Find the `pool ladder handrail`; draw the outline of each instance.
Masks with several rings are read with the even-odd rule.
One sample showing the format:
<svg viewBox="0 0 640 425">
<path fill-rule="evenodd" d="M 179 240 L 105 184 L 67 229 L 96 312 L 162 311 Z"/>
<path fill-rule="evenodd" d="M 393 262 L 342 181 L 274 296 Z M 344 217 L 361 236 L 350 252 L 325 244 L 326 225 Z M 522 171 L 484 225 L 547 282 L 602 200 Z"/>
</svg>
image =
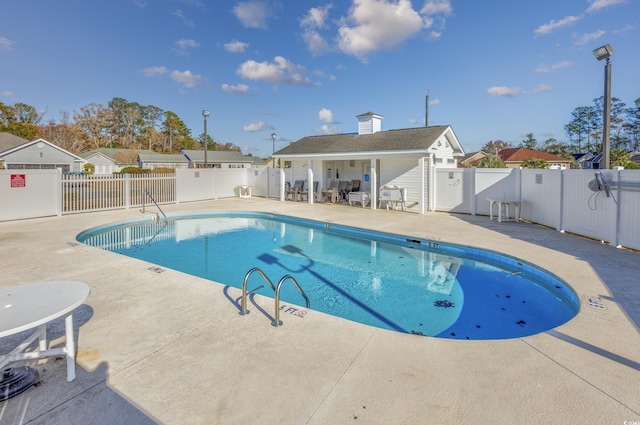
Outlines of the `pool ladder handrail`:
<svg viewBox="0 0 640 425">
<path fill-rule="evenodd" d="M 303 297 L 306 303 L 306 308 L 310 308 L 310 302 L 308 297 L 293 276 L 289 275 L 283 276 L 275 286 L 261 269 L 257 267 L 254 267 L 247 272 L 243 280 L 242 287 L 241 309 L 240 314 L 243 315 L 249 314 L 250 311 L 247 308 L 247 295 L 263 287 L 264 286 L 259 286 L 250 291 L 247 291 L 247 283 L 249 278 L 254 272 L 258 272 L 268 285 L 274 290 L 275 296 L 275 308 L 274 319 L 271 324 L 276 327 L 282 325 L 282 321 L 279 318 L 279 307 L 280 291 L 283 285 L 286 280 L 291 280 L 294 286 Z"/>
<path fill-rule="evenodd" d="M 146 196 L 143 197 L 142 213 L 145 213 L 146 207 L 146 197 L 148 196 L 158 209 L 165 219 L 167 218 L 166 214 L 164 212 L 161 208 L 147 189 L 143 189 Z M 160 219 L 160 214 L 156 213 L 156 219 Z"/>
</svg>

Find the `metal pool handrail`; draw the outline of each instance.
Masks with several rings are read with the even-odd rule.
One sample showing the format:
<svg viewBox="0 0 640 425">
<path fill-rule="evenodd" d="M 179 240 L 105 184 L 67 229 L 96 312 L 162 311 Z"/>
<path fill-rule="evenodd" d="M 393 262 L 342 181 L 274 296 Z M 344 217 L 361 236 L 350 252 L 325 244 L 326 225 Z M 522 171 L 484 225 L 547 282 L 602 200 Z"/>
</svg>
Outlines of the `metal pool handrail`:
<svg viewBox="0 0 640 425">
<path fill-rule="evenodd" d="M 243 280 L 242 287 L 241 312 L 240 310 L 240 315 L 245 315 L 250 312 L 247 308 L 247 282 L 251 274 L 257 271 L 275 292 L 276 288 L 275 286 L 260 268 L 254 267 L 247 272 Z M 256 287 L 248 293 L 255 291 L 263 286 Z"/>
<path fill-rule="evenodd" d="M 273 326 L 278 326 L 283 323 L 279 320 L 279 298 L 280 290 L 283 284 L 287 280 L 291 280 L 295 287 L 298 291 L 304 298 L 306 302 L 306 309 L 310 308 L 310 303 L 309 299 L 298 283 L 293 276 L 289 275 L 285 275 L 279 281 L 275 290 L 275 319 L 272 323 Z"/>
<path fill-rule="evenodd" d="M 276 287 L 261 269 L 257 267 L 254 267 L 247 272 L 243 280 L 242 287 L 241 308 L 240 315 L 246 315 L 250 312 L 247 308 L 247 295 L 255 290 L 262 288 L 262 285 L 247 292 L 247 283 L 250 276 L 255 272 L 259 273 L 261 276 L 274 291 L 275 295 L 275 307 L 274 320 L 272 323 L 273 326 L 277 326 L 282 325 L 282 321 L 279 320 L 279 306 L 280 290 L 283 284 L 287 280 L 291 280 L 298 292 L 302 295 L 306 302 L 306 308 L 310 308 L 310 302 L 308 297 L 293 276 L 289 275 L 282 276 Z"/>
<path fill-rule="evenodd" d="M 143 189 L 147 197 L 148 196 L 162 214 L 165 219 L 167 218 L 166 214 L 164 212 L 161 208 L 147 189 Z M 146 201 L 145 203 L 146 197 L 143 197 L 143 207 L 142 211 L 144 214 L 146 207 Z M 159 219 L 159 214 L 156 213 L 156 214 Z"/>
</svg>

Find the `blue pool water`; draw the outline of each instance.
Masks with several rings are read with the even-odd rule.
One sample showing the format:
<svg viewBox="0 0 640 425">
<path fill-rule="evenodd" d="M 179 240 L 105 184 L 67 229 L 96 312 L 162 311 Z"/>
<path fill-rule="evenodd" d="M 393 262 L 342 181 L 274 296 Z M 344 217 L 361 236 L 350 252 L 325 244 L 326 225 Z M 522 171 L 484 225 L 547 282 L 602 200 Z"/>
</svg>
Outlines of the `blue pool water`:
<svg viewBox="0 0 640 425">
<path fill-rule="evenodd" d="M 484 250 L 265 213 L 212 213 L 171 217 L 160 221 L 143 220 L 89 230 L 77 236 L 80 242 L 240 288 L 246 273 L 253 267 L 259 267 L 275 283 L 285 275 L 292 275 L 309 297 L 311 309 L 370 325 L 401 332 L 455 339 L 504 339 L 535 334 L 562 325 L 578 313 L 579 303 L 573 291 L 559 279 L 521 260 Z M 283 285 L 281 303 L 304 305 L 304 300 L 292 285 Z M 248 281 L 249 290 L 264 283 L 256 273 Z M 273 298 L 273 290 L 266 286 L 257 292 Z"/>
</svg>

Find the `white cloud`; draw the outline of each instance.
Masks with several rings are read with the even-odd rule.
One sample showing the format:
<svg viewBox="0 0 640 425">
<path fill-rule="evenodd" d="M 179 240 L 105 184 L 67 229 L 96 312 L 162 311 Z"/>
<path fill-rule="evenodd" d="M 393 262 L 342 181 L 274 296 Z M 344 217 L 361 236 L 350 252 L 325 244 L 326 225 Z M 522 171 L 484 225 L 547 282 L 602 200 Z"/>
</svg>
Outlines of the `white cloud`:
<svg viewBox="0 0 640 425">
<path fill-rule="evenodd" d="M 178 9 L 173 12 L 173 15 L 176 16 L 181 19 L 181 20 L 185 26 L 189 27 L 193 27 L 195 26 L 194 22 L 187 18 L 182 10 Z"/>
<path fill-rule="evenodd" d="M 616 30 L 612 31 L 612 33 L 617 35 L 622 34 L 626 32 L 635 30 L 637 28 L 637 24 L 628 24 L 621 28 Z"/>
<path fill-rule="evenodd" d="M 244 53 L 249 46 L 249 44 L 235 40 L 228 43 L 226 43 L 222 46 L 229 52 L 234 53 Z"/>
<path fill-rule="evenodd" d="M 248 132 L 258 132 L 263 130 L 268 127 L 267 126 L 267 125 L 264 121 L 260 121 L 256 123 L 253 123 L 243 126 L 243 131 Z"/>
<path fill-rule="evenodd" d="M 9 97 L 10 96 L 14 96 L 15 94 L 14 92 L 8 91 L 0 91 L 0 96 L 5 96 Z"/>
<path fill-rule="evenodd" d="M 319 30 L 326 28 L 326 21 L 328 17 L 329 11 L 332 7 L 332 4 L 328 4 L 322 7 L 310 8 L 306 16 L 300 21 L 300 25 L 303 31 L 302 36 L 305 43 L 309 51 L 315 56 L 322 54 L 330 50 L 330 46 L 326 39 L 320 34 Z"/>
<path fill-rule="evenodd" d="M 224 91 L 229 93 L 242 94 L 247 92 L 249 88 L 250 87 L 244 84 L 232 85 L 226 84 L 222 84 L 221 89 Z"/>
<path fill-rule="evenodd" d="M 182 39 L 175 42 L 176 47 L 172 50 L 180 54 L 186 55 L 187 53 L 187 49 L 192 48 L 198 47 L 198 43 L 194 40 L 190 39 Z"/>
<path fill-rule="evenodd" d="M 445 15 L 450 15 L 453 11 L 450 0 L 426 0 L 420 12 L 421 14 L 432 15 L 442 14 Z"/>
<path fill-rule="evenodd" d="M 240 76 L 246 79 L 263 81 L 273 83 L 290 85 L 315 86 L 319 84 L 311 83 L 309 79 L 305 74 L 304 67 L 292 63 L 280 56 L 276 56 L 273 62 L 258 62 L 250 60 L 241 64 L 236 72 Z"/>
<path fill-rule="evenodd" d="M 573 41 L 574 45 L 579 46 L 583 46 L 590 43 L 590 42 L 598 39 L 607 33 L 603 30 L 599 30 L 591 33 L 587 33 L 580 35 L 573 35 Z"/>
<path fill-rule="evenodd" d="M 328 126 L 330 125 L 325 124 L 324 126 L 323 124 L 319 130 L 317 130 L 317 133 L 326 135 L 335 134 L 339 134 L 340 132 L 339 128 Z"/>
<path fill-rule="evenodd" d="M 429 105 L 431 105 L 435 106 L 440 105 L 441 101 L 438 99 L 434 99 L 429 101 Z"/>
<path fill-rule="evenodd" d="M 544 65 L 540 65 L 536 70 L 536 72 L 541 73 L 545 73 L 554 72 L 560 69 L 566 68 L 571 66 L 573 62 L 567 61 L 563 61 L 557 63 L 550 66 Z"/>
<path fill-rule="evenodd" d="M 193 74 L 190 70 L 182 71 L 172 71 L 170 75 L 173 80 L 184 85 L 189 88 L 191 88 L 206 81 L 204 77 L 198 74 Z"/>
<path fill-rule="evenodd" d="M 11 40 L 7 38 L 3 37 L 0 37 L 0 50 L 8 51 L 12 51 L 15 43 Z"/>
<path fill-rule="evenodd" d="M 167 73 L 168 70 L 164 67 L 158 66 L 154 66 L 152 67 L 148 67 L 143 69 L 142 71 L 145 76 L 152 77 L 156 75 L 161 75 Z"/>
<path fill-rule="evenodd" d="M 488 93 L 493 96 L 500 97 L 513 97 L 518 96 L 524 94 L 524 91 L 519 87 L 494 86 L 487 89 Z"/>
<path fill-rule="evenodd" d="M 332 4 L 328 4 L 322 7 L 317 7 L 309 9 L 307 14 L 301 21 L 301 27 L 306 28 L 322 28 L 326 27 L 326 21 L 328 17 L 328 12 L 333 6 Z"/>
<path fill-rule="evenodd" d="M 548 85 L 543 84 L 539 84 L 534 90 L 533 89 L 534 93 L 538 93 L 547 92 L 552 90 L 552 87 Z"/>
<path fill-rule="evenodd" d="M 413 9 L 409 0 L 399 0 L 395 2 L 384 0 L 355 0 L 348 16 L 343 22 L 339 29 L 338 46 L 343 52 L 354 55 L 362 60 L 370 53 L 377 50 L 389 49 L 418 34 L 426 25 L 421 16 Z"/>
<path fill-rule="evenodd" d="M 590 4 L 587 10 L 587 13 L 598 11 L 607 7 L 608 7 L 619 4 L 625 3 L 628 1 L 626 0 L 590 0 Z"/>
<path fill-rule="evenodd" d="M 265 1 L 247 1 L 245 2 L 239 2 L 233 9 L 234 14 L 244 27 L 251 28 L 260 28 L 267 29 L 267 19 L 270 15 L 270 12 Z"/>
<path fill-rule="evenodd" d="M 558 21 L 553 20 L 546 24 L 540 26 L 533 31 L 536 37 L 548 34 L 556 30 L 573 24 L 582 18 L 578 16 L 568 16 Z"/>
<path fill-rule="evenodd" d="M 314 56 L 318 56 L 331 50 L 330 44 L 327 41 L 319 32 L 312 30 L 305 30 L 302 35 L 304 41 L 307 46 L 307 48 Z"/>
<path fill-rule="evenodd" d="M 323 123 L 330 124 L 334 122 L 333 116 L 333 112 L 330 110 L 326 108 L 322 108 L 319 112 L 318 116 L 318 120 Z"/>
</svg>

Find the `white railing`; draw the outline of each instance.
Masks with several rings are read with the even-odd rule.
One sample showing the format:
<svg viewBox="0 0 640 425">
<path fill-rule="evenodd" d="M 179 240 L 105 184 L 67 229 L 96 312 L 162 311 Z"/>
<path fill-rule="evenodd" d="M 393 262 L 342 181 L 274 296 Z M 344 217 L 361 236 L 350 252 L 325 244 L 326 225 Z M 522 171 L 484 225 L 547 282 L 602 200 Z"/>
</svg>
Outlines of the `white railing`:
<svg viewBox="0 0 640 425">
<path fill-rule="evenodd" d="M 134 207 L 143 205 L 145 201 L 145 190 L 149 191 L 158 204 L 163 204 L 176 202 L 175 175 L 170 174 L 116 175 L 62 175 L 62 214 L 113 209 Z"/>
</svg>

